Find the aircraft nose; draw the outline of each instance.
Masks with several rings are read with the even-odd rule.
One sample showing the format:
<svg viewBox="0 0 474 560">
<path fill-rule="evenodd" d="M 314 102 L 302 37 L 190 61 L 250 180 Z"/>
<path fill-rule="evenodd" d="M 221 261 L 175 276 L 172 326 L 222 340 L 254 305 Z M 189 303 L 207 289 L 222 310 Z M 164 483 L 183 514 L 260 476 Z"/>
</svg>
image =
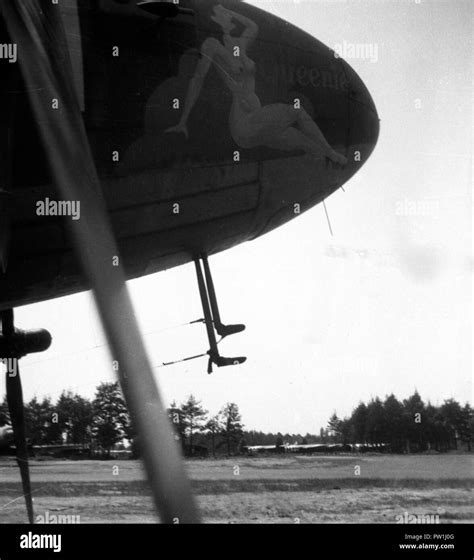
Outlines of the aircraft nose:
<svg viewBox="0 0 474 560">
<path fill-rule="evenodd" d="M 349 161 L 347 171 L 349 175 L 346 180 L 356 172 L 368 159 L 377 144 L 380 130 L 380 122 L 375 104 L 369 91 L 362 80 L 354 70 L 345 61 L 341 61 L 343 65 L 345 73 L 348 79 L 348 129 L 346 138 L 348 158 Z"/>
</svg>

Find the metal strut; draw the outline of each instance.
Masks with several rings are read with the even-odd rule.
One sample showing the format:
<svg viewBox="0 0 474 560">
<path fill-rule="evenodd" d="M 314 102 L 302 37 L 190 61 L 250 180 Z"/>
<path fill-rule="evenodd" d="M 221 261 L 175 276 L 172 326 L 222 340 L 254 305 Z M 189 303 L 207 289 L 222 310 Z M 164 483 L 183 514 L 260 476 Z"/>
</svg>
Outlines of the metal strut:
<svg viewBox="0 0 474 560">
<path fill-rule="evenodd" d="M 214 327 L 219 335 L 224 338 L 224 337 L 241 332 L 245 329 L 245 325 L 241 324 L 229 325 L 225 325 L 221 322 L 215 290 L 209 265 L 207 255 L 202 255 L 202 258 L 207 287 L 212 314 Z"/>
<path fill-rule="evenodd" d="M 2 328 L 2 333 L 0 337 L 0 357 L 6 360 L 6 386 L 7 400 L 16 451 L 16 457 L 20 472 L 29 523 L 34 523 L 34 516 L 26 435 L 22 387 L 18 362 L 20 358 L 32 352 L 40 352 L 46 350 L 51 345 L 51 336 L 47 330 L 32 331 L 28 332 L 15 329 L 13 309 L 0 312 Z"/>
<path fill-rule="evenodd" d="M 199 289 L 204 315 L 204 320 L 206 327 L 210 348 L 208 352 L 209 357 L 208 370 L 208 374 L 212 373 L 212 363 L 219 367 L 242 364 L 246 361 L 246 357 L 242 357 L 228 358 L 220 356 L 214 331 L 214 327 L 222 337 L 239 332 L 245 329 L 245 325 L 223 325 L 220 318 L 215 291 L 210 272 L 207 256 L 202 256 L 207 282 L 207 286 L 204 278 L 199 258 L 194 259 Z"/>
</svg>

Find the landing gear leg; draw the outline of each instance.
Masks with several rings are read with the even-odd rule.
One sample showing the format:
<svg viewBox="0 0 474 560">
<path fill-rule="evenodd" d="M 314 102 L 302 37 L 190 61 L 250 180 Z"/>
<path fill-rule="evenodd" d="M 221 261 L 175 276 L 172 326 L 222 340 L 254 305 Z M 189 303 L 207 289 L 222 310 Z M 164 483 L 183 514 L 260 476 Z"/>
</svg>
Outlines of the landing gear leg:
<svg viewBox="0 0 474 560">
<path fill-rule="evenodd" d="M 212 313 L 214 326 L 218 334 L 223 337 L 241 332 L 245 329 L 245 325 L 241 324 L 229 325 L 225 325 L 221 322 L 215 290 L 209 265 L 207 255 L 203 255 L 202 258 L 207 287 Z"/>
<path fill-rule="evenodd" d="M 246 358 L 244 357 L 228 358 L 220 356 L 214 331 L 213 319 L 209 302 L 210 299 L 199 260 L 199 258 L 194 259 L 195 265 L 199 289 L 204 314 L 204 318 L 210 346 L 209 355 L 208 374 L 212 373 L 212 363 L 220 367 L 231 365 L 237 365 L 245 362 Z"/>
</svg>

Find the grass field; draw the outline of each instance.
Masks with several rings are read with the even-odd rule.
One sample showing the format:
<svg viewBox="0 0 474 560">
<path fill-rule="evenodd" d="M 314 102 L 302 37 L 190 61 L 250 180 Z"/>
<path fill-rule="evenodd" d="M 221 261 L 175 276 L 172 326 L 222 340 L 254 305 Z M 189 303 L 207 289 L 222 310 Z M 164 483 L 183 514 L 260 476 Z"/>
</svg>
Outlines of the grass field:
<svg viewBox="0 0 474 560">
<path fill-rule="evenodd" d="M 396 515 L 411 514 L 439 515 L 439 522 L 474 523 L 473 476 L 473 456 L 451 454 L 402 456 L 378 455 L 348 456 L 290 456 L 187 461 L 186 465 L 204 520 L 211 523 L 293 523 L 297 522 L 396 523 Z M 97 522 L 102 523 L 155 522 L 156 518 L 140 463 L 135 461 L 34 461 L 31 467 L 36 515 L 79 515 L 81 523 Z M 2 458 L 0 462 L 0 523 L 25 522 L 25 510 L 17 466 L 13 460 Z"/>
</svg>

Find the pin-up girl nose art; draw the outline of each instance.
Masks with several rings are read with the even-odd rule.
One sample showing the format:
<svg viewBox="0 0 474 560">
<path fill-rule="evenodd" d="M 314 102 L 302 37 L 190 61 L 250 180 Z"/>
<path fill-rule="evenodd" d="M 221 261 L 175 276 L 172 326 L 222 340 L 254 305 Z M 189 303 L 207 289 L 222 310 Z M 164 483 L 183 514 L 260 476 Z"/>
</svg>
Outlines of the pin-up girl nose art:
<svg viewBox="0 0 474 560">
<path fill-rule="evenodd" d="M 285 151 L 301 150 L 317 159 L 326 158 L 337 164 L 344 165 L 348 162 L 346 157 L 336 151 L 329 145 L 319 127 L 304 109 L 285 103 L 277 103 L 263 106 L 255 92 L 255 84 L 256 64 L 247 55 L 248 50 L 258 35 L 258 25 L 251 19 L 225 8 L 221 5 L 216 5 L 211 19 L 221 26 L 223 33 L 222 41 L 212 38 L 205 39 L 200 48 L 200 58 L 193 76 L 188 86 L 184 107 L 179 123 L 175 126 L 168 128 L 166 132 L 183 133 L 188 139 L 189 133 L 187 123 L 194 106 L 198 99 L 206 77 L 213 64 L 232 95 L 232 104 L 229 117 L 229 125 L 232 138 L 239 147 L 249 149 L 263 146 Z M 239 37 L 230 34 L 238 24 L 245 27 Z"/>
</svg>

